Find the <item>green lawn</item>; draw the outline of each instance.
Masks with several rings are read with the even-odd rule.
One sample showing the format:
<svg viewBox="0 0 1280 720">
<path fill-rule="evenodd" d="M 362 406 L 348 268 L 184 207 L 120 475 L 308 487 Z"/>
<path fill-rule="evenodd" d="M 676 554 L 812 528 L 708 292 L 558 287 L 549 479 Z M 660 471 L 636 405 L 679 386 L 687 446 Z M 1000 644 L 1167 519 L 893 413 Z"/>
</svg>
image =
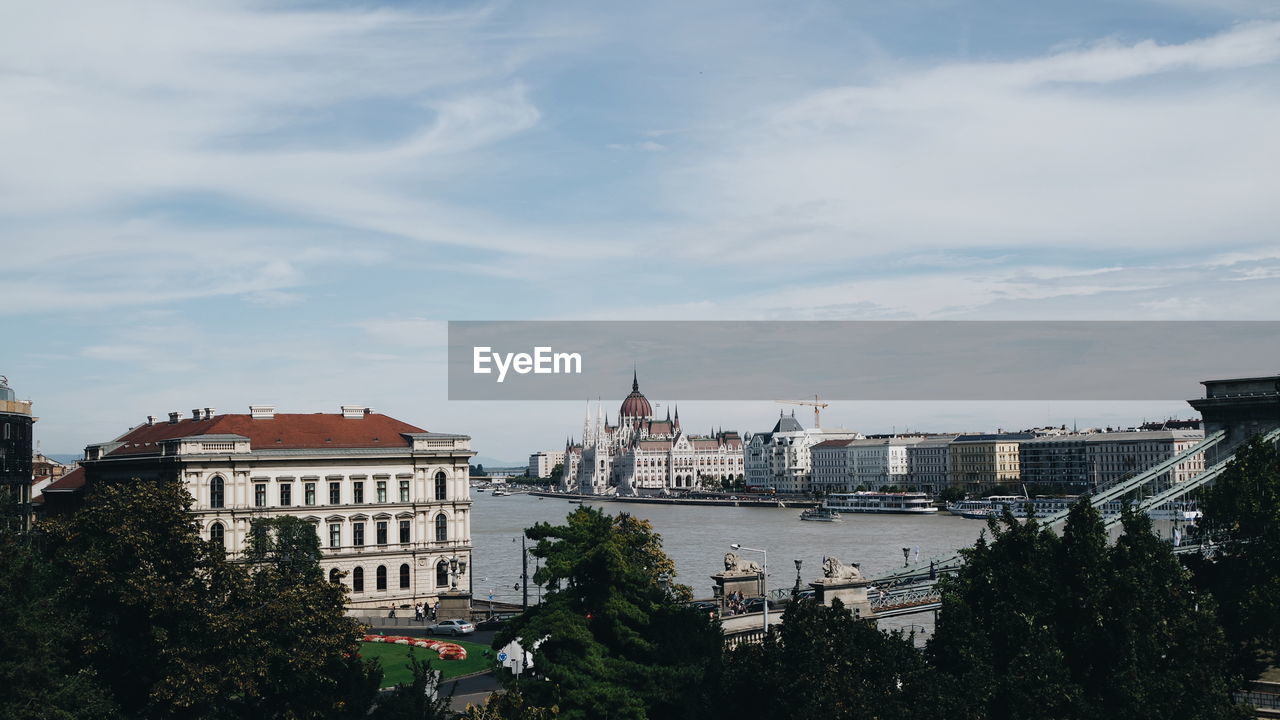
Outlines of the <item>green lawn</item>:
<svg viewBox="0 0 1280 720">
<path fill-rule="evenodd" d="M 477 672 L 493 667 L 495 663 L 492 649 L 487 646 L 471 642 L 454 640 L 450 638 L 447 642 L 454 642 L 466 649 L 468 655 L 467 660 L 441 661 L 435 651 L 424 648 L 412 648 L 418 660 L 429 660 L 432 668 L 440 671 L 445 679 Z M 391 643 L 373 643 L 361 642 L 359 653 L 365 659 L 377 658 L 381 661 L 384 673 L 382 685 L 388 687 L 401 683 L 409 683 L 412 677 L 408 666 L 410 646 L 398 645 Z"/>
</svg>

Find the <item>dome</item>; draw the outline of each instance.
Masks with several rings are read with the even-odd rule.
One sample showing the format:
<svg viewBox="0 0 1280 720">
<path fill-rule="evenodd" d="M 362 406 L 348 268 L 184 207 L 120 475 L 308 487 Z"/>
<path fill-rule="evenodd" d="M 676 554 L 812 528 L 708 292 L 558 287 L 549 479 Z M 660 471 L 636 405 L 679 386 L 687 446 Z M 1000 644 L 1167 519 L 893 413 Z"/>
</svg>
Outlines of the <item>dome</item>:
<svg viewBox="0 0 1280 720">
<path fill-rule="evenodd" d="M 652 406 L 638 388 L 638 378 L 633 374 L 633 384 L 631 393 L 625 398 L 620 408 L 620 414 L 621 418 L 641 418 L 648 419 L 652 417 Z"/>
</svg>

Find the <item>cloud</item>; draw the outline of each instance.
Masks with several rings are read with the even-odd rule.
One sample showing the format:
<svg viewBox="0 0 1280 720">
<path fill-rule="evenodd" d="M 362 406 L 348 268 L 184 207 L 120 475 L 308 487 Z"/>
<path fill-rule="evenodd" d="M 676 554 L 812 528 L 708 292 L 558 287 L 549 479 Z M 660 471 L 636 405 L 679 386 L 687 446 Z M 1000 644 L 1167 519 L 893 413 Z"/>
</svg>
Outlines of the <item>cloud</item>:
<svg viewBox="0 0 1280 720">
<path fill-rule="evenodd" d="M 1181 44 L 1103 42 L 1085 48 L 1014 61 L 945 63 L 926 69 L 888 69 L 877 81 L 818 90 L 751 114 L 671 179 L 663 198 L 695 221 L 672 231 L 671 250 L 701 261 L 771 262 L 819 253 L 829 261 L 929 250 L 1018 248 L 1026 252 L 1077 249 L 1093 253 L 1182 251 L 1221 238 L 1242 249 L 1273 244 L 1280 208 L 1273 200 L 1280 186 L 1270 169 L 1280 161 L 1280 149 L 1269 139 L 1280 122 L 1280 83 L 1276 82 L 1280 43 L 1280 23 L 1256 23 Z"/>
</svg>

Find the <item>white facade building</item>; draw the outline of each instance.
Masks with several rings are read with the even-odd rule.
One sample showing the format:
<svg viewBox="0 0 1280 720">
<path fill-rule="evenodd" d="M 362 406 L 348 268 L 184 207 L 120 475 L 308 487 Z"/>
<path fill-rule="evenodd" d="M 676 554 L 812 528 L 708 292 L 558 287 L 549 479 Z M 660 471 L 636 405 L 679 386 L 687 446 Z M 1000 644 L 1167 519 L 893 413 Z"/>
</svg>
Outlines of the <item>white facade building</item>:
<svg viewBox="0 0 1280 720">
<path fill-rule="evenodd" d="M 205 537 L 223 544 L 230 560 L 242 556 L 252 519 L 288 515 L 305 519 L 315 527 L 323 549 L 322 567 L 331 579 L 343 581 L 349 588 L 349 606 L 370 608 L 409 604 L 435 596 L 454 587 L 469 589 L 472 544 L 468 468 L 472 453 L 469 436 L 429 432 L 359 406 L 343 406 L 341 414 L 276 414 L 272 406 L 253 406 L 250 413 L 216 415 L 212 409 L 197 409 L 189 420 L 171 412 L 168 422 L 151 419 L 110 442 L 87 446 L 84 463 L 87 484 L 141 477 L 179 478 L 195 500 L 191 509 Z"/>
<path fill-rule="evenodd" d="M 565 457 L 565 451 L 556 451 L 552 450 L 532 453 L 529 457 L 528 472 L 530 477 L 547 478 L 551 476 L 552 471 L 556 465 L 563 465 Z"/>
<path fill-rule="evenodd" d="M 919 442 L 907 448 L 908 462 L 909 467 L 907 485 L 913 491 L 931 493 L 936 493 L 946 486 L 949 469 L 949 445 L 956 435 L 932 435 L 921 438 Z"/>
<path fill-rule="evenodd" d="M 744 467 L 747 487 L 762 489 L 772 488 L 781 493 L 802 494 L 810 492 L 813 487 L 813 465 L 812 448 L 822 443 L 835 440 L 853 440 L 863 438 L 859 433 L 846 430 L 825 430 L 818 428 L 806 429 L 792 416 L 781 416 L 771 432 L 751 434 L 746 440 Z M 823 466 L 822 473 L 832 472 L 828 466 Z M 832 460 L 824 454 L 823 461 L 828 462 Z"/>
<path fill-rule="evenodd" d="M 717 431 L 707 436 L 689 435 L 682 430 L 678 411 L 662 420 L 656 420 L 650 403 L 639 390 L 637 378 L 633 377 L 632 391 L 621 404 L 617 425 L 611 425 L 598 406 L 594 420 L 589 413 L 584 423 L 582 444 L 568 443 L 564 453 L 565 470 L 561 484 L 562 491 L 586 494 L 610 494 L 633 495 L 658 494 L 702 488 L 719 489 L 724 481 L 736 480 L 743 475 L 743 447 L 740 435 L 732 431 Z"/>
</svg>

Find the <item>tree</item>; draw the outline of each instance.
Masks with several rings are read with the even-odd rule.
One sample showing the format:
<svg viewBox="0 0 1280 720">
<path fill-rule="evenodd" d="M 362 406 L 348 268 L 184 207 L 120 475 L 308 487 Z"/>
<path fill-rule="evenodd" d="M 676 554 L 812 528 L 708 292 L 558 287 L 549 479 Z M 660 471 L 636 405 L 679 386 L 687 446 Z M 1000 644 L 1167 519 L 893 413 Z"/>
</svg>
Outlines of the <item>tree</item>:
<svg viewBox="0 0 1280 720">
<path fill-rule="evenodd" d="M 1280 453 L 1275 446 L 1256 438 L 1236 452 L 1234 459 L 1206 493 L 1202 503 L 1204 518 L 1200 523 L 1208 537 L 1218 544 L 1213 558 L 1191 561 L 1200 583 L 1214 594 L 1218 602 L 1219 616 L 1232 647 L 1235 667 L 1247 677 L 1256 677 L 1264 667 L 1280 658 Z"/>
<path fill-rule="evenodd" d="M 82 508 L 72 516 L 49 523 L 48 567 L 54 578 L 50 602 L 76 629 L 69 669 L 101 685 L 126 718 L 354 718 L 364 716 L 381 680 L 380 667 L 364 663 L 357 655 L 358 627 L 344 614 L 344 588 L 324 581 L 318 565 L 318 539 L 311 525 L 291 517 L 259 522 L 252 527 L 246 563 L 227 563 L 221 546 L 202 540 L 188 511 L 191 499 L 177 480 L 134 480 L 93 486 Z"/>
<path fill-rule="evenodd" d="M 74 647 L 82 632 L 82 618 L 65 612 L 53 600 L 59 593 L 58 578 L 39 551 L 39 536 L 0 532 L 0 628 L 0 685 L 0 717 L 39 720 L 106 720 L 122 717 L 108 689 L 92 670 L 78 667 Z"/>
<path fill-rule="evenodd" d="M 783 719 L 812 717 L 837 719 L 874 717 L 886 720 L 918 718 L 924 708 L 931 707 L 931 673 L 908 635 L 880 632 L 872 623 L 856 619 L 837 600 L 830 608 L 805 599 L 788 604 L 780 629 L 773 630 L 763 644 L 741 644 L 726 656 L 720 716 L 727 718 Z"/>
<path fill-rule="evenodd" d="M 239 612 L 246 629 L 238 648 L 240 699 L 245 717 L 361 717 L 376 695 L 381 678 L 381 667 L 366 664 L 357 657 L 361 628 L 345 611 L 345 586 L 327 581 L 320 567 L 321 550 L 314 526 L 300 518 L 286 516 L 252 521 L 245 558 L 250 575 L 246 593 Z"/>
<path fill-rule="evenodd" d="M 243 570 L 225 563 L 212 546 L 201 539 L 187 510 L 190 498 L 177 481 L 137 480 L 92 487 L 81 510 L 50 525 L 51 566 L 60 579 L 54 602 L 71 615 L 84 619 L 76 644 L 83 654 L 77 664 L 101 680 L 126 716 L 138 718 L 176 718 L 209 716 L 218 700 L 234 690 L 226 673 L 227 649 L 240 633 L 239 616 L 230 602 L 243 582 Z"/>
<path fill-rule="evenodd" d="M 450 710 L 452 692 L 446 695 L 441 694 L 441 672 L 431 668 L 429 661 L 419 660 L 413 648 L 409 650 L 409 663 L 412 679 L 409 684 L 399 684 L 391 694 L 379 701 L 376 710 L 369 716 L 374 720 L 442 720 L 453 716 Z"/>
<path fill-rule="evenodd" d="M 1124 534 L 1108 549 L 1105 531 L 1096 510 L 1082 502 L 1072 509 L 1062 539 L 1032 519 L 1021 523 L 1007 512 L 1002 521 L 989 523 L 995 541 L 982 540 L 964 553 L 966 564 L 957 576 L 943 581 L 943 608 L 927 655 L 940 674 L 941 715 L 959 718 L 1158 718 L 1171 717 L 1216 719 L 1242 716 L 1231 695 L 1236 683 L 1227 663 L 1227 646 L 1214 617 L 1212 598 L 1198 593 L 1166 544 L 1153 535 L 1149 518 L 1128 509 L 1123 518 Z"/>
<path fill-rule="evenodd" d="M 535 707 L 558 707 L 565 718 L 706 717 L 717 675 L 722 636 L 717 627 L 703 614 L 680 603 L 691 594 L 687 587 L 668 585 L 675 572 L 674 564 L 661 550 L 661 539 L 647 522 L 623 513 L 614 517 L 585 506 L 574 511 L 560 527 L 540 522 L 525 533 L 537 543 L 532 552 L 544 561 L 534 580 L 549 587 L 542 603 L 514 621 L 494 642 L 497 647 L 519 637 L 527 647 L 545 637 L 532 656 L 539 679 L 515 684 L 515 688 Z"/>
<path fill-rule="evenodd" d="M 471 467 L 470 473 L 469 473 L 471 477 L 485 477 L 489 474 L 485 470 L 482 464 L 478 464 Z"/>
<path fill-rule="evenodd" d="M 951 503 L 965 499 L 966 495 L 962 487 L 954 485 L 949 485 L 941 489 L 938 495 L 939 499 L 946 503 Z"/>
</svg>

